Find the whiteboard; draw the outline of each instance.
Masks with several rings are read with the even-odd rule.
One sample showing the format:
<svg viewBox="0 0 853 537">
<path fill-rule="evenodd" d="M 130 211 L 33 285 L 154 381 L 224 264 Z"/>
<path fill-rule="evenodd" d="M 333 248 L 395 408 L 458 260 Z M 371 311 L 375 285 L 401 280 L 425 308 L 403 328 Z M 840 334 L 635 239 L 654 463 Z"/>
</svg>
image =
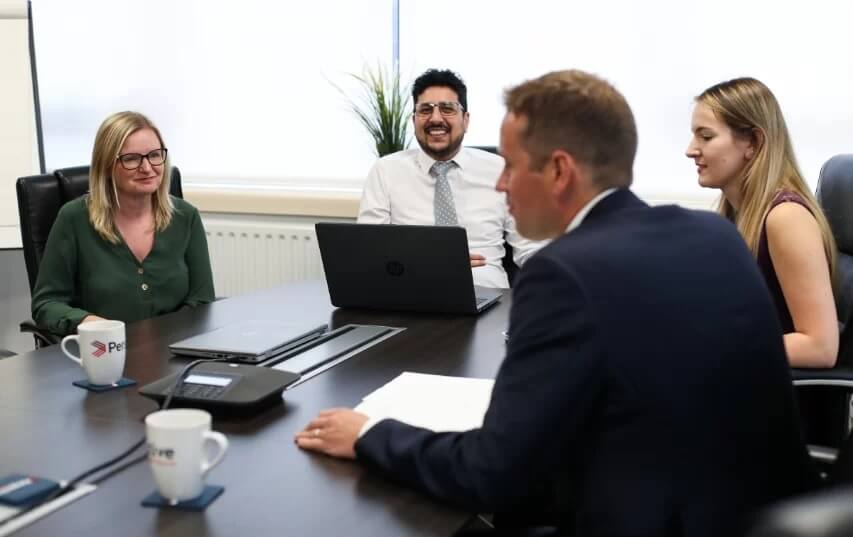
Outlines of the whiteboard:
<svg viewBox="0 0 853 537">
<path fill-rule="evenodd" d="M 21 242 L 15 183 L 18 177 L 40 173 L 32 75 L 29 47 L 29 26 L 27 4 L 25 0 L 0 0 L 0 72 L 3 80 L 0 84 L 0 248 L 21 248 Z"/>
</svg>

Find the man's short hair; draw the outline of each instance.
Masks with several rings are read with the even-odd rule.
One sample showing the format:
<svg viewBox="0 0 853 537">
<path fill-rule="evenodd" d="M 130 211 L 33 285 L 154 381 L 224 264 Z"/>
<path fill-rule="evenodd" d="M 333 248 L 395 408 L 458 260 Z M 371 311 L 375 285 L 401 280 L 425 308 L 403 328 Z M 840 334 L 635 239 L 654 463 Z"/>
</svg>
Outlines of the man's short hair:
<svg viewBox="0 0 853 537">
<path fill-rule="evenodd" d="M 525 117 L 528 123 L 521 141 L 531 157 L 531 169 L 541 169 L 555 150 L 561 149 L 571 154 L 577 161 L 591 169 L 593 183 L 600 188 L 629 187 L 632 181 L 632 171 L 637 145 L 637 133 L 633 114 L 624 97 L 610 84 L 597 76 L 578 70 L 552 72 L 505 90 L 505 102 L 508 112 Z"/>
<path fill-rule="evenodd" d="M 457 94 L 459 101 L 465 112 L 469 111 L 467 101 L 467 88 L 461 77 L 456 73 L 450 70 L 430 69 L 426 71 L 415 80 L 412 87 L 413 104 L 416 105 L 418 97 L 428 88 L 438 86 L 451 88 Z"/>
</svg>

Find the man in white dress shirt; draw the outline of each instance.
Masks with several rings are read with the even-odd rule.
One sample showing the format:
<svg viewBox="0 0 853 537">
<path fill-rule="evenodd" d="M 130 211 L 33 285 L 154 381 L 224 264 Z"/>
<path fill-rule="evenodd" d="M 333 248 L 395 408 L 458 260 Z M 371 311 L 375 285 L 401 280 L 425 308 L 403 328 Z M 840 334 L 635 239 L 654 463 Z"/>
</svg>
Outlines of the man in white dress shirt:
<svg viewBox="0 0 853 537">
<path fill-rule="evenodd" d="M 505 254 L 504 240 L 512 246 L 514 262 L 519 266 L 545 243 L 524 239 L 517 233 L 514 221 L 507 209 L 504 193 L 496 191 L 494 185 L 504 166 L 504 160 L 495 154 L 462 146 L 469 119 L 466 86 L 459 76 L 451 71 L 430 69 L 415 80 L 412 91 L 414 106 L 413 123 L 415 135 L 420 148 L 401 151 L 379 159 L 368 174 L 361 200 L 358 223 L 426 225 L 458 225 L 466 228 L 470 250 L 472 271 L 475 285 L 507 288 L 510 283 L 501 262 Z"/>
</svg>

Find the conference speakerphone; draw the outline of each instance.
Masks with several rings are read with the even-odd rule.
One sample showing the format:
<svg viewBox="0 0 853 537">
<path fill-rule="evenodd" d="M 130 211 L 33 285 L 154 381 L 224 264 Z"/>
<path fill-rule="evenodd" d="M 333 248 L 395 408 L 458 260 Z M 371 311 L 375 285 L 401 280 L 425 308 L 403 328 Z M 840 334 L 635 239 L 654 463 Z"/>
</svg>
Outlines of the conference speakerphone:
<svg viewBox="0 0 853 537">
<path fill-rule="evenodd" d="M 299 379 L 299 374 L 281 371 L 274 371 L 250 365 L 224 362 L 207 362 L 198 365 L 186 376 L 181 386 L 173 396 L 171 406 L 205 408 L 215 412 L 247 412 L 265 408 L 281 401 L 281 394 L 286 387 Z M 173 388 L 177 379 L 177 373 L 156 381 L 140 388 L 139 393 L 162 404 Z"/>
<path fill-rule="evenodd" d="M 384 326 L 356 325 L 345 325 L 307 343 L 295 349 L 291 349 L 259 365 L 214 361 L 199 364 L 188 373 L 173 396 L 171 406 L 203 408 L 219 414 L 240 414 L 253 413 L 281 402 L 284 389 L 296 382 L 315 375 L 355 354 L 359 350 L 371 345 L 384 337 L 389 337 L 401 330 Z M 139 393 L 162 404 L 173 388 L 177 379 L 177 373 L 158 380 L 140 388 Z"/>
</svg>

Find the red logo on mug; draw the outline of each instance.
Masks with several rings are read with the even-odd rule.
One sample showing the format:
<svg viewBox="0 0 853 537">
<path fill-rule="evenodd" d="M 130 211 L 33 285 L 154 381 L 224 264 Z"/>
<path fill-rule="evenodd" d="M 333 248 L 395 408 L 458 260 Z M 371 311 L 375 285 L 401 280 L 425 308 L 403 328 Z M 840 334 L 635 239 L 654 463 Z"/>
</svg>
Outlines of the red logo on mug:
<svg viewBox="0 0 853 537">
<path fill-rule="evenodd" d="M 103 356 L 107 352 L 106 345 L 101 342 L 96 340 L 90 344 L 97 349 L 91 353 L 95 358 Z"/>
</svg>

